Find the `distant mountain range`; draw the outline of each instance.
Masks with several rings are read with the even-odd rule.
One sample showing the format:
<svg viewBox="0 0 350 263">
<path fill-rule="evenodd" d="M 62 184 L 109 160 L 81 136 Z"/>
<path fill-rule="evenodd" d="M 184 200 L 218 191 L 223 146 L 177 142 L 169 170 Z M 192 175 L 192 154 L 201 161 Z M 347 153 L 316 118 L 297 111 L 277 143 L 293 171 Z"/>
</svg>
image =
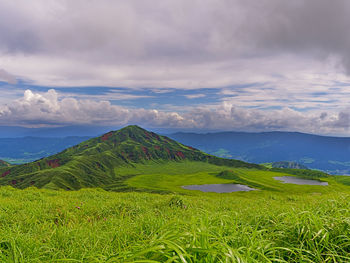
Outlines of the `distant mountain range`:
<svg viewBox="0 0 350 263">
<path fill-rule="evenodd" d="M 202 134 L 194 133 L 178 133 L 167 135 L 171 138 L 180 142 L 197 148 L 207 153 L 225 158 L 238 159 L 246 162 L 259 163 L 291 162 L 296 163 L 303 168 L 307 167 L 311 169 L 319 169 L 332 174 L 350 174 L 350 138 L 320 136 L 300 133 L 286 132 L 273 132 L 255 133 L 233 132 L 219 132 L 215 133 Z M 13 164 L 19 164 L 31 162 L 46 157 L 53 155 L 75 145 L 92 138 L 92 136 L 69 136 L 67 137 L 31 137 L 9 138 L 0 138 L 0 159 Z M 285 168 L 298 168 L 290 165 Z"/>
<path fill-rule="evenodd" d="M 253 168 L 258 169 L 266 169 L 262 166 L 237 160 L 219 158 L 215 156 L 207 154 L 190 146 L 186 146 L 171 139 L 143 129 L 137 126 L 129 126 L 120 130 L 108 132 L 102 136 L 90 139 L 67 149 L 57 154 L 29 163 L 21 165 L 17 165 L 6 168 L 0 168 L 0 185 L 13 185 L 14 187 L 23 188 L 33 185 L 39 188 L 75 190 L 86 187 L 99 187 L 110 190 L 121 190 L 126 186 L 122 183 L 125 178 L 118 177 L 116 171 L 124 167 L 132 167 L 136 164 L 140 163 L 181 161 L 192 162 L 200 162 L 207 163 L 219 166 Z M 129 177 L 134 175 L 126 175 Z"/>
<path fill-rule="evenodd" d="M 260 163 L 269 163 L 281 161 L 286 161 L 295 162 L 306 166 L 312 169 L 319 169 L 332 174 L 350 174 L 350 138 L 344 137 L 337 137 L 321 136 L 292 132 L 268 132 L 256 133 L 234 132 L 222 132 L 202 134 L 192 133 L 181 133 L 167 135 L 171 138 L 185 144 L 190 145 L 210 154 L 222 157 L 242 160 L 247 162 Z"/>
<path fill-rule="evenodd" d="M 12 138 L 0 138 L 0 159 L 1 159 L 14 164 L 18 164 L 30 162 L 35 160 L 55 154 L 67 148 L 82 142 L 92 137 L 87 137 L 69 136 L 71 137 L 57 138 L 34 137 Z"/>
<path fill-rule="evenodd" d="M 0 126 L 0 138 L 8 138 L 31 137 L 64 137 L 77 136 L 77 135 L 81 136 L 85 136 L 92 137 L 98 134 L 102 134 L 106 131 L 116 129 L 116 127 L 102 126 L 94 126 L 88 125 L 84 126 L 80 125 L 81 126 L 73 126 L 42 128 L 29 128 L 14 126 Z"/>
</svg>

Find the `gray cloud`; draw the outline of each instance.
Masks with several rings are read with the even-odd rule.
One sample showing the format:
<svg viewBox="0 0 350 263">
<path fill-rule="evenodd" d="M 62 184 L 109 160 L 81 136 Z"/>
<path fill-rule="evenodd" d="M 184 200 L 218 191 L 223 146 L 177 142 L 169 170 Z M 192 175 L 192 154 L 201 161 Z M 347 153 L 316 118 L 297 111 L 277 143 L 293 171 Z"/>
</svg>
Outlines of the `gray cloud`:
<svg viewBox="0 0 350 263">
<path fill-rule="evenodd" d="M 270 53 L 281 52 L 291 52 L 296 55 L 315 55 L 322 58 L 334 55 L 338 56 L 346 69 L 349 73 L 350 68 L 348 63 L 350 56 L 349 48 L 350 44 L 350 30 L 349 26 L 350 2 L 345 0 L 337 0 L 333 1 L 321 0 L 299 0 L 286 2 L 278 1 L 260 1 L 253 5 L 261 10 L 261 13 L 253 12 L 257 16 L 249 26 L 248 31 L 255 32 L 255 39 L 258 47 L 262 47 Z"/>
<path fill-rule="evenodd" d="M 16 77 L 12 75 L 3 69 L 0 69 L 0 81 L 6 82 L 10 84 L 16 84 L 17 82 Z"/>
<path fill-rule="evenodd" d="M 192 85 L 203 86 L 227 85 L 241 82 L 240 78 L 229 77 L 229 72 L 225 71 L 227 81 L 219 73 L 220 69 L 231 69 L 231 73 L 244 70 L 246 79 L 253 72 L 257 75 L 262 74 L 266 80 L 272 79 L 269 75 L 284 71 L 282 65 L 288 62 L 282 55 L 290 54 L 303 63 L 314 58 L 322 62 L 332 57 L 349 72 L 350 68 L 350 29 L 348 25 L 350 14 L 350 3 L 346 0 L 297 0 L 293 1 L 267 0 L 255 1 L 231 0 L 217 1 L 211 0 L 191 1 L 181 0 L 125 1 L 97 0 L 85 1 L 81 0 L 73 1 L 64 0 L 56 1 L 35 0 L 30 6 L 23 0 L 13 0 L 0 2 L 0 56 L 9 60 L 10 68 L 22 76 L 43 84 L 74 85 L 94 85 L 97 78 L 101 84 L 140 86 L 174 87 L 181 88 Z M 273 57 L 279 61 L 268 74 L 262 69 L 266 59 Z M 251 68 L 251 59 L 262 65 Z M 35 66 L 38 70 L 30 69 L 29 64 Z M 236 66 L 237 59 L 241 67 Z M 218 80 L 209 82 L 209 78 Z"/>
</svg>

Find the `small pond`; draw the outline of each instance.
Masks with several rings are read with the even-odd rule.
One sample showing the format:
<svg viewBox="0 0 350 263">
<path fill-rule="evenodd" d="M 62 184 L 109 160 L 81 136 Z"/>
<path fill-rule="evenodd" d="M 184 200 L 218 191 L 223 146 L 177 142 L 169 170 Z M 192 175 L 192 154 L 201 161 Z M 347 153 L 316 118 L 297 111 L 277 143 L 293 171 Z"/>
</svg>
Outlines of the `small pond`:
<svg viewBox="0 0 350 263">
<path fill-rule="evenodd" d="M 247 191 L 258 190 L 245 185 L 237 184 L 204 184 L 202 185 L 192 185 L 182 186 L 182 188 L 189 190 L 199 190 L 203 192 L 210 192 L 223 193 L 227 193 L 241 191 Z"/>
<path fill-rule="evenodd" d="M 328 182 L 323 182 L 316 180 L 299 178 L 292 176 L 285 176 L 281 177 L 274 177 L 275 180 L 278 180 L 284 182 L 282 183 L 287 183 L 301 185 L 316 185 L 327 186 L 328 184 Z"/>
</svg>

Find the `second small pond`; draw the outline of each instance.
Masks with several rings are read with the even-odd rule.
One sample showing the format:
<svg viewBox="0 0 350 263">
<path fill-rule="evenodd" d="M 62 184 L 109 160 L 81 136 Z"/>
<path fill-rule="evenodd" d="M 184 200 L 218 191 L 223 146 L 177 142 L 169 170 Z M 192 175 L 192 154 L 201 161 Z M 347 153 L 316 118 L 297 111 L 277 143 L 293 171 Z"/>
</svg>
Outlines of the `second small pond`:
<svg viewBox="0 0 350 263">
<path fill-rule="evenodd" d="M 328 182 L 323 182 L 316 180 L 299 178 L 292 176 L 284 176 L 280 177 L 274 177 L 275 180 L 278 180 L 284 182 L 282 183 L 287 183 L 301 185 L 316 185 L 327 186 L 328 184 Z"/>
</svg>

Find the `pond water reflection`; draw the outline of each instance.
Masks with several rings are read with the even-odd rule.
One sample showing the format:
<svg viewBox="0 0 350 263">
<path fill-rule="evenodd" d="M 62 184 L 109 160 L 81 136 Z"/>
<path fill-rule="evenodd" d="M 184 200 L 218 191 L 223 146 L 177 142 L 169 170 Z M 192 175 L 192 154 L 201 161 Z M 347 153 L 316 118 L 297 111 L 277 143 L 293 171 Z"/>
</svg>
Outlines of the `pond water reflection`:
<svg viewBox="0 0 350 263">
<path fill-rule="evenodd" d="M 278 180 L 284 182 L 282 183 L 287 183 L 301 185 L 316 185 L 327 186 L 328 184 L 328 182 L 323 182 L 316 180 L 299 178 L 292 176 L 285 176 L 281 177 L 274 177 L 275 180 Z"/>
</svg>

